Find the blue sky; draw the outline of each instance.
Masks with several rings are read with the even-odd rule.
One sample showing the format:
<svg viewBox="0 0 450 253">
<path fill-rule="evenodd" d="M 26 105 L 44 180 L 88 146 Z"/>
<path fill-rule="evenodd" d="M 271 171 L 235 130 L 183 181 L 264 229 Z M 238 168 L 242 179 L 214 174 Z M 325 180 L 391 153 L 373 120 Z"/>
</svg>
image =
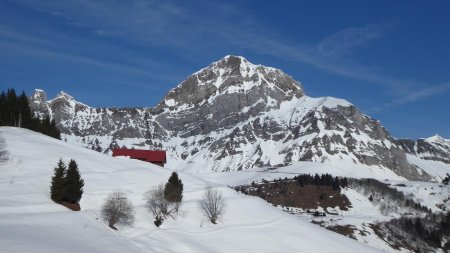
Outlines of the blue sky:
<svg viewBox="0 0 450 253">
<path fill-rule="evenodd" d="M 332 96 L 347 99 L 367 114 L 379 120 L 396 137 L 420 138 L 438 134 L 450 139 L 450 1 L 255 1 L 186 1 L 118 0 L 102 1 L 80 0 L 61 1 L 39 0 L 1 0 L 0 5 L 0 86 L 4 89 L 11 87 L 29 94 L 36 88 L 44 89 L 51 98 L 62 89 L 80 101 L 95 107 L 114 106 L 127 107 L 156 105 L 169 89 L 174 87 L 192 73 L 229 54 L 245 56 L 250 62 L 279 68 L 302 83 L 308 96 Z"/>
</svg>

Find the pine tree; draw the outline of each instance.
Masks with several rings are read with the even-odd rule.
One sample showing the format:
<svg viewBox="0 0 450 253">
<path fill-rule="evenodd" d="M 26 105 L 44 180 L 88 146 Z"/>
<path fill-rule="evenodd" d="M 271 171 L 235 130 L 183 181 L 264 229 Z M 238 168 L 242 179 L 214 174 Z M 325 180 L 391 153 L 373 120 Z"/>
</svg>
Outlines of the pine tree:
<svg viewBox="0 0 450 253">
<path fill-rule="evenodd" d="M 183 193 L 183 185 L 182 180 L 178 178 L 178 174 L 175 172 L 173 172 L 165 186 L 164 191 L 164 198 L 169 202 L 176 203 L 177 205 L 176 210 L 178 210 L 178 207 L 182 200 L 183 196 L 182 191 Z"/>
<path fill-rule="evenodd" d="M 8 89 L 7 91 L 6 98 L 6 102 L 7 114 L 5 115 L 6 121 L 6 125 L 11 126 L 17 126 L 17 117 L 18 113 L 16 99 L 17 101 L 17 96 L 14 89 Z"/>
<path fill-rule="evenodd" d="M 32 125 L 32 116 L 30 107 L 28 99 L 24 91 L 23 91 L 17 101 L 18 113 L 19 113 L 18 118 L 19 118 L 17 126 L 25 128 L 30 128 Z"/>
<path fill-rule="evenodd" d="M 8 113 L 7 106 L 7 99 L 6 95 L 4 91 L 2 91 L 0 95 L 0 126 L 2 126 L 7 125 L 7 121 L 6 117 Z"/>
<path fill-rule="evenodd" d="M 348 186 L 348 181 L 346 177 L 344 177 L 341 182 L 342 187 L 345 188 Z"/>
<path fill-rule="evenodd" d="M 59 135 L 61 135 L 59 130 L 56 126 L 56 123 L 54 119 L 52 119 L 50 123 L 50 127 L 49 132 L 51 133 L 48 135 L 54 138 L 59 139 L 61 140 L 61 136 Z"/>
<path fill-rule="evenodd" d="M 332 183 L 332 189 L 336 191 L 339 190 L 340 190 L 340 185 L 341 187 L 340 183 L 340 179 L 337 177 L 335 177 L 334 181 Z"/>
<path fill-rule="evenodd" d="M 78 203 L 80 200 L 82 196 L 83 192 L 84 181 L 81 177 L 80 173 L 79 172 L 77 163 L 72 159 L 69 164 L 68 167 L 66 175 L 64 181 L 64 189 L 65 187 L 63 200 L 64 200 L 71 203 Z"/>
<path fill-rule="evenodd" d="M 64 184 L 64 180 L 66 173 L 66 166 L 62 160 L 60 159 L 57 165 L 58 166 L 54 168 L 54 175 L 52 178 L 50 190 L 51 194 L 51 199 L 56 202 L 59 202 L 63 200 L 64 193 L 65 189 Z"/>
</svg>

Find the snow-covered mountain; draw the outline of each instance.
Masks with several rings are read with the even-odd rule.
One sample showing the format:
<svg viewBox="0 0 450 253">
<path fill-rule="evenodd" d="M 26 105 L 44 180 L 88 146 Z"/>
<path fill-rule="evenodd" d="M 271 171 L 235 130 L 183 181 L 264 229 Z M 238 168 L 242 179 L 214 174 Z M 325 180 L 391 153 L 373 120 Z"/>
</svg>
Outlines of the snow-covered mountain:
<svg viewBox="0 0 450 253">
<path fill-rule="evenodd" d="M 63 134 L 62 139 L 106 153 L 115 147 L 163 149 L 169 152 L 169 167 L 184 168 L 196 163 L 195 170 L 212 171 L 227 171 L 246 170 L 254 168 L 286 166 L 297 161 L 311 161 L 344 167 L 361 167 L 376 174 L 383 170 L 411 180 L 431 180 L 431 176 L 419 166 L 408 162 L 407 155 L 434 160 L 449 164 L 449 149 L 443 148 L 437 142 L 427 141 L 426 152 L 421 150 L 422 145 L 406 140 L 396 140 L 379 122 L 362 113 L 353 105 L 345 100 L 328 97 L 313 98 L 306 95 L 301 84 L 280 70 L 250 63 L 244 57 L 228 56 L 193 74 L 169 92 L 155 108 L 93 108 L 79 102 L 63 91 L 54 99 L 46 101 L 46 94 L 38 89 L 30 99 L 32 108 L 39 115 L 50 114 L 56 121 Z"/>
<path fill-rule="evenodd" d="M 399 141 L 405 151 L 410 154 L 414 155 L 426 160 L 440 161 L 447 164 L 450 164 L 450 140 L 445 139 L 438 135 L 437 135 L 424 139 L 420 139 L 415 141 L 402 139 Z"/>
</svg>

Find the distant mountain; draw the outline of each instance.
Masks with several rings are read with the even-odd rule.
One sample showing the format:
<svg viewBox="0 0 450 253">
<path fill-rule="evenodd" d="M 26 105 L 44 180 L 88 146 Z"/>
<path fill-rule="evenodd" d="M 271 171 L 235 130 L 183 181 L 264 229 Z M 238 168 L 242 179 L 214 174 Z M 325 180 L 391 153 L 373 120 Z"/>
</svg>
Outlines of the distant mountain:
<svg viewBox="0 0 450 253">
<path fill-rule="evenodd" d="M 53 99 L 48 101 L 44 92 L 38 89 L 30 99 L 32 108 L 39 115 L 50 114 L 56 121 L 63 134 L 62 138 L 105 153 L 116 147 L 163 149 L 168 151 L 170 164 L 179 168 L 195 163 L 200 171 L 231 171 L 265 167 L 284 166 L 297 161 L 311 161 L 344 166 L 364 166 L 375 173 L 389 172 L 411 180 L 430 180 L 431 176 L 419 167 L 409 163 L 406 154 L 450 164 L 448 141 L 433 141 L 429 139 L 416 141 L 396 139 L 377 121 L 362 113 L 352 104 L 344 100 L 330 97 L 314 98 L 306 96 L 301 84 L 280 70 L 250 63 L 245 58 L 236 56 L 226 57 L 193 74 L 169 92 L 155 108 L 93 108 L 79 102 L 63 91 Z"/>
<path fill-rule="evenodd" d="M 421 139 L 414 141 L 406 139 L 400 139 L 399 142 L 405 151 L 410 154 L 417 156 L 423 159 L 428 160 L 440 161 L 447 164 L 450 164 L 450 140 L 445 139 L 437 135 L 434 136 L 426 139 Z"/>
</svg>

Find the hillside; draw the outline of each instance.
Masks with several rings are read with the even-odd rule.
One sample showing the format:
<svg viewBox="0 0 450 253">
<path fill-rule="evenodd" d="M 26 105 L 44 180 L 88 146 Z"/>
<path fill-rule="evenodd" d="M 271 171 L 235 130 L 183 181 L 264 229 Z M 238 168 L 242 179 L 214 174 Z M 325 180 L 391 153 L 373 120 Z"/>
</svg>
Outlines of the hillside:
<svg viewBox="0 0 450 253">
<path fill-rule="evenodd" d="M 185 187 L 182 214 L 174 220 L 168 220 L 158 229 L 153 224 L 153 219 L 143 206 L 142 193 L 167 180 L 172 171 L 143 162 L 121 158 L 115 158 L 23 129 L 7 127 L 0 127 L 0 135 L 6 139 L 7 149 L 10 153 L 10 160 L 0 164 L 0 244 L 4 252 L 170 252 L 367 252 L 377 252 L 377 250 L 345 237 L 316 226 L 303 219 L 286 213 L 257 198 L 243 195 L 221 184 L 213 183 L 194 175 L 183 172 L 179 173 Z M 49 187 L 53 169 L 60 158 L 66 161 L 72 158 L 78 162 L 81 174 L 85 181 L 85 192 L 80 203 L 83 211 L 73 212 L 52 202 L 49 195 Z M 126 192 L 136 207 L 136 221 L 135 226 L 114 231 L 98 220 L 100 208 L 107 195 L 116 189 L 120 189 Z M 209 224 L 202 216 L 197 207 L 197 202 L 201 197 L 204 187 L 209 184 L 224 193 L 227 203 L 227 211 L 223 220 L 217 225 Z"/>
</svg>

